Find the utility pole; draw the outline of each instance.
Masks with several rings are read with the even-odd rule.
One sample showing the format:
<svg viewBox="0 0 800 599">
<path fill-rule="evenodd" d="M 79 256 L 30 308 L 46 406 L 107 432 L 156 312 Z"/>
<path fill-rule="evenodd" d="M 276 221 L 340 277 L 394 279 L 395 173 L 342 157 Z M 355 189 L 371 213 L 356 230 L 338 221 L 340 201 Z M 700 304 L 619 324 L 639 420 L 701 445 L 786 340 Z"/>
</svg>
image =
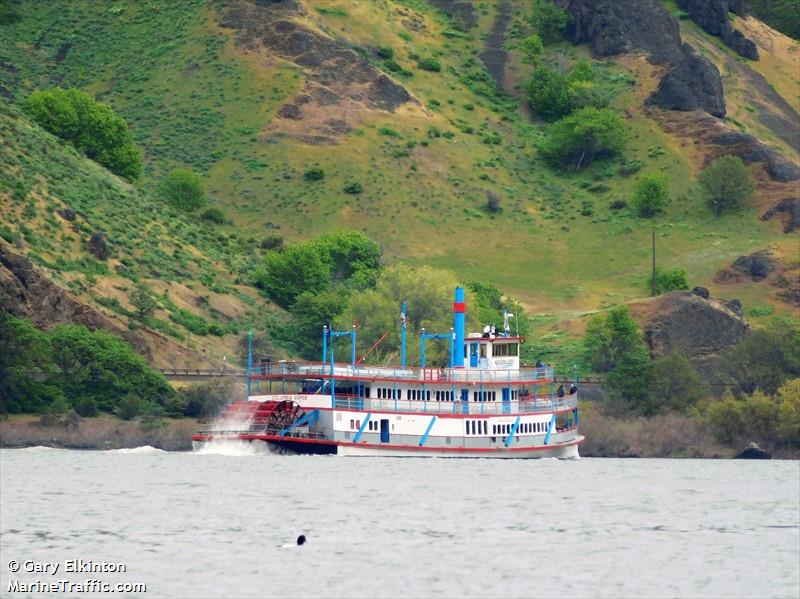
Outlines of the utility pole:
<svg viewBox="0 0 800 599">
<path fill-rule="evenodd" d="M 656 247 L 655 226 L 652 229 L 652 277 L 651 294 L 654 298 L 656 295 Z"/>
</svg>

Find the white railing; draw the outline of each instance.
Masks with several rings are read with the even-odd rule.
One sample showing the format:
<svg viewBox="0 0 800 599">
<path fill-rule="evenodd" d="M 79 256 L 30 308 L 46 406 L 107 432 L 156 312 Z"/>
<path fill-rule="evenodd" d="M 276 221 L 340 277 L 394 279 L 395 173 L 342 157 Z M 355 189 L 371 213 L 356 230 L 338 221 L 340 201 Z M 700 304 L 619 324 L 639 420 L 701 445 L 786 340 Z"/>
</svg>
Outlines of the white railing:
<svg viewBox="0 0 800 599">
<path fill-rule="evenodd" d="M 551 367 L 522 368 L 514 370 L 490 370 L 465 368 L 461 369 L 439 368 L 392 368 L 373 366 L 352 365 L 337 363 L 332 368 L 330 364 L 318 362 L 278 362 L 258 364 L 253 367 L 252 372 L 253 377 L 277 378 L 281 377 L 330 378 L 332 370 L 335 378 L 364 379 L 370 380 L 377 379 L 416 382 L 432 384 L 467 383 L 471 384 L 490 383 L 517 383 L 537 381 L 552 381 L 554 372 Z"/>
</svg>

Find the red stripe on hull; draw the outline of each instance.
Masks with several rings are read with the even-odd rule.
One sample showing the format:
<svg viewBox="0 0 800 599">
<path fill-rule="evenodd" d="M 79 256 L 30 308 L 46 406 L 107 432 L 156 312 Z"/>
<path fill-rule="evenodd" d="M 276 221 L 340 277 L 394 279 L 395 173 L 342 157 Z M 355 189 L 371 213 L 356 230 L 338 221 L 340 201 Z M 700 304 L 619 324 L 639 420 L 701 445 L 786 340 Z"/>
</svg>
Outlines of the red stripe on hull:
<svg viewBox="0 0 800 599">
<path fill-rule="evenodd" d="M 192 436 L 192 441 L 237 440 L 251 441 L 256 440 L 277 443 L 301 443 L 313 445 L 334 445 L 339 446 L 362 447 L 374 449 L 401 450 L 426 452 L 440 451 L 458 453 L 472 452 L 483 453 L 498 453 L 528 451 L 543 451 L 583 444 L 584 439 L 580 438 L 569 442 L 551 445 L 498 448 L 441 447 L 431 447 L 412 445 L 357 443 L 341 441 L 314 439 L 306 439 L 295 437 L 282 437 L 275 435 L 242 434 L 234 437 L 226 436 L 215 437 L 214 435 L 197 434 Z"/>
</svg>

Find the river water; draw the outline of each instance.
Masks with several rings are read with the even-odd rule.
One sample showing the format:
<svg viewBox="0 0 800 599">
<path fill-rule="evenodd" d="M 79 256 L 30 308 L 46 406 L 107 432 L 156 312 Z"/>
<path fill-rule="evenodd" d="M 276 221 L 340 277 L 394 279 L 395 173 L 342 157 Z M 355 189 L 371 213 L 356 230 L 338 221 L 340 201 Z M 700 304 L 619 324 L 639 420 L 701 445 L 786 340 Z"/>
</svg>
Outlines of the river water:
<svg viewBox="0 0 800 599">
<path fill-rule="evenodd" d="M 100 452 L 33 448 L 0 451 L 0 596 L 28 597 L 13 584 L 101 581 L 107 583 L 145 583 L 144 597 L 428 596 L 439 597 L 800 597 L 800 462 L 781 461 L 586 459 L 574 461 L 356 458 L 256 455 L 232 447 L 213 454 L 167 453 L 149 448 Z M 123 563 L 125 572 L 68 573 L 66 560 Z M 24 571 L 46 562 L 60 565 L 57 574 Z M 75 596 L 76 592 L 31 594 L 30 596 Z M 294 541 L 301 532 L 309 539 L 301 548 Z M 8 569 L 12 559 L 20 567 L 15 574 Z"/>
</svg>

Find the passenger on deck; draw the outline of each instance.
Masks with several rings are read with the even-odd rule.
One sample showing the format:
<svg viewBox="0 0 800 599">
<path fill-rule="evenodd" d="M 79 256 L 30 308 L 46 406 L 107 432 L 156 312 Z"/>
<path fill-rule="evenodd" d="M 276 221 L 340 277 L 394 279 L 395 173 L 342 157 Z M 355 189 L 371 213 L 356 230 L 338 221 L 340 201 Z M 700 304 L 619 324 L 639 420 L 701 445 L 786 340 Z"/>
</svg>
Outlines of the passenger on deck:
<svg viewBox="0 0 800 599">
<path fill-rule="evenodd" d="M 544 366 L 544 365 L 540 359 L 537 359 L 536 364 L 535 363 L 536 368 L 543 368 Z"/>
<path fill-rule="evenodd" d="M 557 394 L 559 398 L 564 397 L 565 393 L 565 391 L 563 385 L 559 385 L 558 389 L 557 390 Z"/>
<path fill-rule="evenodd" d="M 577 393 L 577 386 L 573 383 L 572 383 L 569 390 L 569 395 L 573 395 Z"/>
</svg>

